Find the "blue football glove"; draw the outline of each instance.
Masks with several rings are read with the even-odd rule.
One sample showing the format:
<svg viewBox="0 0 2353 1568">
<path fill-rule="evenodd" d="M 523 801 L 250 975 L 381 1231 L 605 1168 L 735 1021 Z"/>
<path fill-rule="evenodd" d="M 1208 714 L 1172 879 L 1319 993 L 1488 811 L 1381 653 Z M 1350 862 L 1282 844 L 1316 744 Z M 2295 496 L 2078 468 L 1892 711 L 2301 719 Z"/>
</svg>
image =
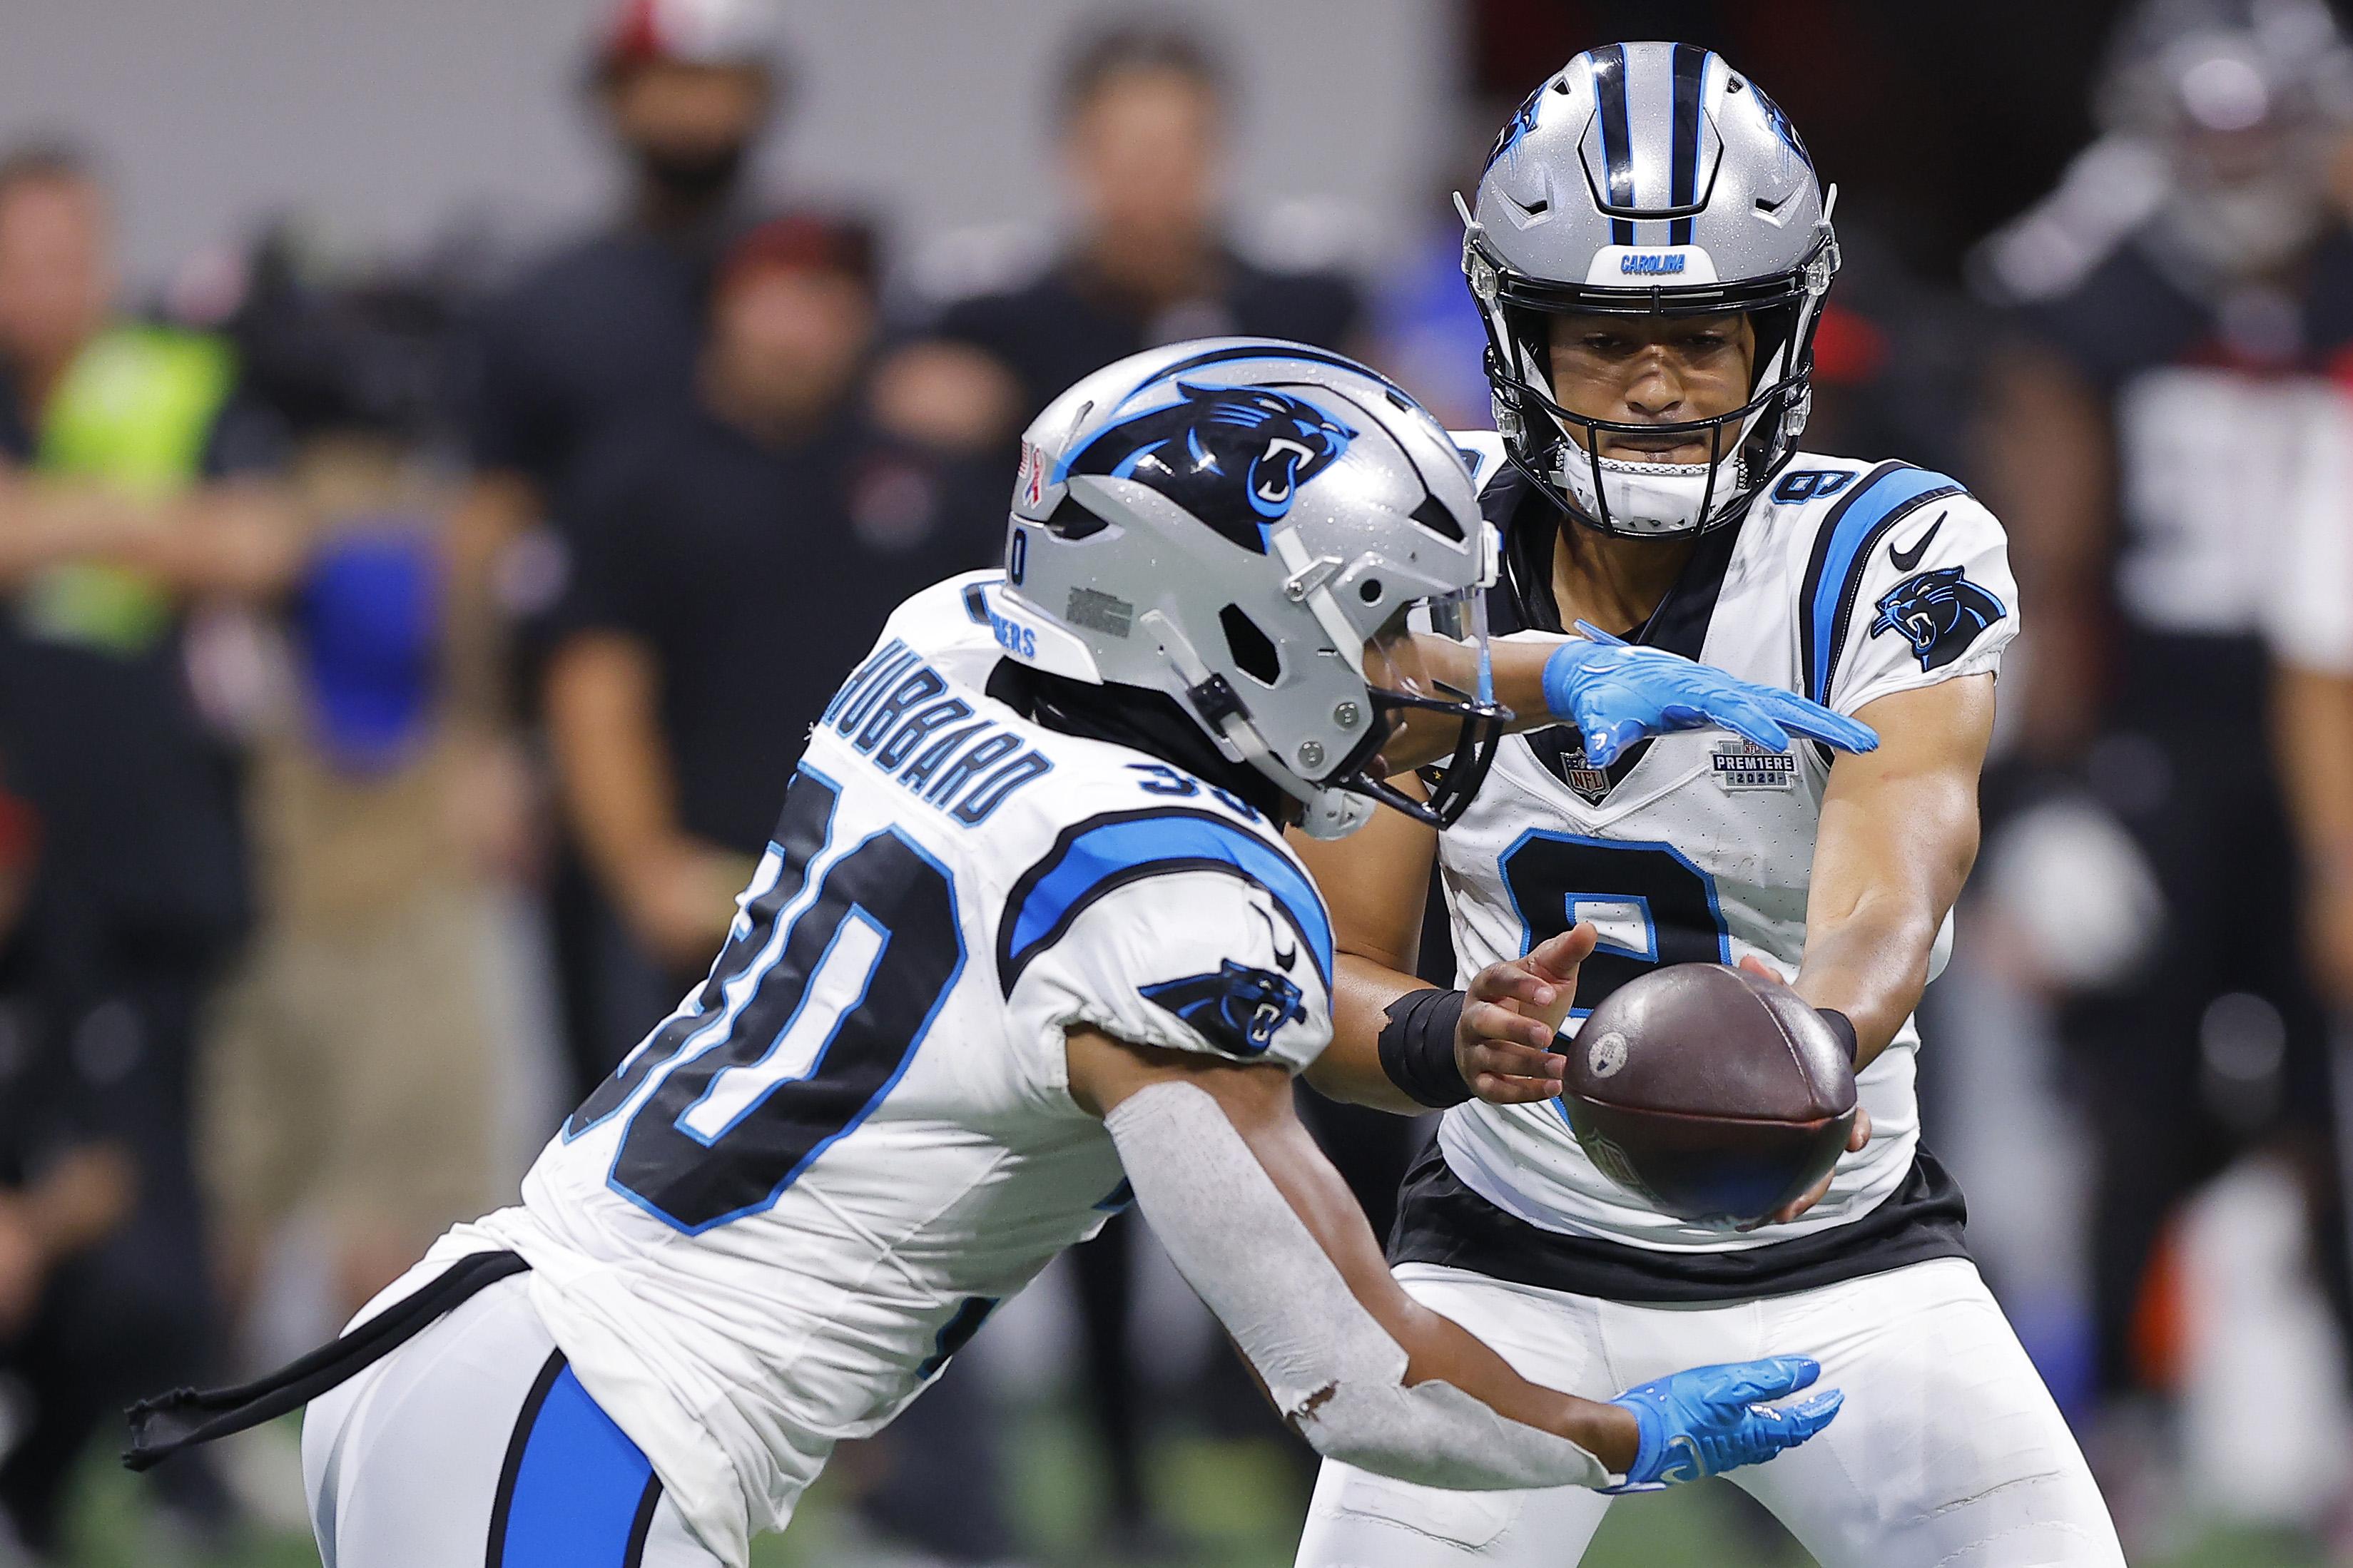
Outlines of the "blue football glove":
<svg viewBox="0 0 2353 1568">
<path fill-rule="evenodd" d="M 1820 1372 L 1819 1362 L 1808 1357 L 1788 1356 L 1691 1369 L 1635 1387 L 1609 1402 L 1633 1412 L 1640 1426 L 1639 1452 L 1624 1484 L 1604 1489 L 1612 1493 L 1654 1490 L 1766 1460 L 1812 1437 L 1829 1425 L 1842 1403 L 1842 1391 L 1831 1389 L 1796 1405 L 1778 1407 L 1761 1402 L 1779 1398 L 1813 1384 Z"/>
<path fill-rule="evenodd" d="M 1788 752 L 1794 733 L 1852 752 L 1874 750 L 1879 739 L 1870 727 L 1779 688 L 1754 684 L 1666 650 L 1630 645 L 1580 620 L 1577 627 L 1590 640 L 1567 642 L 1549 657 L 1542 674 L 1543 689 L 1551 716 L 1572 722 L 1581 731 L 1588 765 L 1607 769 L 1629 747 L 1647 736 L 1674 731 L 1722 727 L 1771 752 Z"/>
</svg>

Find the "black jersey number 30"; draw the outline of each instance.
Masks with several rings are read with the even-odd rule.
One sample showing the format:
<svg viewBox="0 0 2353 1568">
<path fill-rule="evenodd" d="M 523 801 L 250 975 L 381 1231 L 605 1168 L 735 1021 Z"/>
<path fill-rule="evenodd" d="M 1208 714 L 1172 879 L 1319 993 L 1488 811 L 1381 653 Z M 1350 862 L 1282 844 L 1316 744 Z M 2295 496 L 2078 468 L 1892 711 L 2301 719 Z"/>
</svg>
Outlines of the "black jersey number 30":
<svg viewBox="0 0 2353 1568">
<path fill-rule="evenodd" d="M 945 869 L 896 828 L 876 833 L 830 861 L 815 895 L 780 928 L 777 922 L 801 901 L 810 868 L 829 847 L 839 787 L 806 768 L 795 776 L 776 839 L 776 878 L 740 916 L 710 977 L 690 1004 L 659 1027 L 576 1111 L 565 1133 L 574 1139 L 622 1110 L 653 1075 L 676 1061 L 628 1121 L 611 1173 L 611 1184 L 663 1220 L 691 1234 L 768 1208 L 828 1145 L 862 1122 L 908 1068 L 965 962 L 953 885 Z"/>
<path fill-rule="evenodd" d="M 1653 968 L 1679 963 L 1729 963 L 1728 941 L 1713 878 L 1664 842 L 1603 839 L 1536 829 L 1525 835 L 1500 857 L 1499 871 L 1524 927 L 1524 952 L 1586 920 L 1597 924 L 1601 941 L 1580 968 L 1572 1016 L 1581 1018 L 1614 990 Z"/>
</svg>

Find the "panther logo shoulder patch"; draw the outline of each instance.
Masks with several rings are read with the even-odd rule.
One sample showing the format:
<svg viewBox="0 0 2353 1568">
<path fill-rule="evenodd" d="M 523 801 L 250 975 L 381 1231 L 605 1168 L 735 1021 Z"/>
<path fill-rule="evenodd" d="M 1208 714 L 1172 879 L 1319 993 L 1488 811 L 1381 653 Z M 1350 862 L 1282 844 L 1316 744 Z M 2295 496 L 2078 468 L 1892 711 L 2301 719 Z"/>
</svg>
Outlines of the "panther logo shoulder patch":
<svg viewBox="0 0 2353 1568">
<path fill-rule="evenodd" d="M 1265 553 L 1265 528 L 1287 515 L 1300 489 L 1344 455 L 1358 432 L 1302 396 L 1268 388 L 1206 388 L 1181 381 L 1175 384 L 1179 401 L 1114 423 L 1090 440 L 1069 462 L 1067 472 L 1134 479 L 1160 491 L 1233 542 L 1256 552 Z"/>
<path fill-rule="evenodd" d="M 1904 580 L 1876 601 L 1877 615 L 1868 631 L 1873 637 L 1892 630 L 1906 638 L 1924 670 L 1939 668 L 1956 660 L 1984 631 L 2008 613 L 1997 596 L 1967 578 L 1963 567 L 1956 565 L 1922 573 Z"/>
<path fill-rule="evenodd" d="M 1282 1026 L 1306 1018 L 1302 990 L 1293 980 L 1272 972 L 1224 959 L 1218 973 L 1193 975 L 1142 987 L 1142 995 L 1177 1016 L 1230 1055 L 1248 1058 L 1264 1054 Z"/>
</svg>

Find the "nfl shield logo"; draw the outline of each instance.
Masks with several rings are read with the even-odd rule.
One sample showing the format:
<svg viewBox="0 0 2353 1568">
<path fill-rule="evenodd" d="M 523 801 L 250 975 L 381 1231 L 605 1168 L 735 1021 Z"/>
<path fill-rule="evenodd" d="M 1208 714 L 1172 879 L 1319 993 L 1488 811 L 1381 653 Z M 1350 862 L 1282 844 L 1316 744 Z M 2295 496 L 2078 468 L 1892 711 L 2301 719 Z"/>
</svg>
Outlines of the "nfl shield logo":
<svg viewBox="0 0 2353 1568">
<path fill-rule="evenodd" d="M 1609 771 L 1589 765 L 1581 742 L 1574 742 L 1565 747 L 1559 762 L 1559 773 L 1564 783 L 1589 805 L 1599 806 L 1613 786 Z"/>
</svg>

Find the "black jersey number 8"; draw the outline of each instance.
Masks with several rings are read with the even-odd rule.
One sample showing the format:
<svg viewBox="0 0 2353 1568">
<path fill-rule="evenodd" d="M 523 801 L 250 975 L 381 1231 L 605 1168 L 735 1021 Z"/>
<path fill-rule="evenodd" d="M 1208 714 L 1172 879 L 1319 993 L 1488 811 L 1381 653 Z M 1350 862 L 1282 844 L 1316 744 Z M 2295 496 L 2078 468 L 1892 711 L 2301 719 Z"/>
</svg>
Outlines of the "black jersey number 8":
<svg viewBox="0 0 2353 1568">
<path fill-rule="evenodd" d="M 807 768 L 795 776 L 776 837 L 777 877 L 740 918 L 710 978 L 689 1006 L 665 1023 L 574 1116 L 566 1135 L 574 1138 L 617 1110 L 656 1070 L 683 1056 L 630 1118 L 615 1159 L 610 1184 L 669 1224 L 691 1235 L 768 1208 L 829 1143 L 859 1126 L 904 1074 L 961 970 L 965 957 L 952 879 L 932 857 L 894 827 L 874 834 L 829 863 L 815 895 L 780 931 L 777 921 L 805 889 L 809 868 L 828 845 L 839 789 Z"/>
<path fill-rule="evenodd" d="M 1582 1018 L 1618 987 L 1658 966 L 1686 963 L 1730 963 L 1729 944 L 1714 879 L 1664 842 L 1596 838 L 1546 830 L 1530 830 L 1505 850 L 1498 863 L 1505 888 L 1523 925 L 1524 952 L 1585 920 L 1595 922 L 1602 940 L 1580 968 L 1572 1016 Z"/>
</svg>

